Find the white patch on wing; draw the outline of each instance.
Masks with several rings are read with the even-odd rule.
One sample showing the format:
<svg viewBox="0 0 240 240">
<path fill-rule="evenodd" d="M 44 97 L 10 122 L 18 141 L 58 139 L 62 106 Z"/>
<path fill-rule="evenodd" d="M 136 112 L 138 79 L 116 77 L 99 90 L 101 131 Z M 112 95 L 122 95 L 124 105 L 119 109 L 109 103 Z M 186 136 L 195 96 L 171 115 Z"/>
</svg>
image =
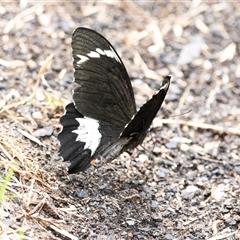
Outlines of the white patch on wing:
<svg viewBox="0 0 240 240">
<path fill-rule="evenodd" d="M 103 52 L 100 48 L 96 48 L 96 52 L 100 53 L 101 55 L 105 55 L 104 50 Z"/>
<path fill-rule="evenodd" d="M 110 50 L 101 50 L 100 48 L 96 48 L 96 51 L 92 51 L 86 54 L 87 56 L 82 55 L 78 54 L 76 55 L 80 60 L 76 63 L 79 65 L 89 60 L 89 58 L 100 58 L 100 55 L 105 55 L 109 57 L 113 58 L 120 63 L 121 63 L 121 61 L 116 53 L 115 53 L 114 49 L 110 46 Z"/>
<path fill-rule="evenodd" d="M 110 45 L 110 49 L 112 50 L 104 50 L 104 53 L 102 54 L 109 56 L 107 57 L 115 58 L 120 64 L 121 62 L 121 61 L 116 53 L 112 47 Z M 97 52 L 97 49 L 96 50 Z"/>
<path fill-rule="evenodd" d="M 96 120 L 91 118 L 85 117 L 83 118 L 76 118 L 76 119 L 79 123 L 79 125 L 77 129 L 71 132 L 78 134 L 77 135 L 76 141 L 86 142 L 85 143 L 84 149 L 91 149 L 93 155 L 98 147 L 102 136 L 100 132 L 99 131 L 99 122 Z"/>
<path fill-rule="evenodd" d="M 109 57 L 114 58 L 113 52 L 110 50 L 104 50 L 105 55 L 107 55 Z"/>
<path fill-rule="evenodd" d="M 86 55 L 90 56 L 88 57 L 96 58 L 100 58 L 100 54 L 96 52 L 92 51 Z"/>
<path fill-rule="evenodd" d="M 80 59 L 77 63 L 79 65 L 83 63 L 84 62 L 88 61 L 90 59 L 87 57 L 79 54 L 75 55 Z"/>
</svg>

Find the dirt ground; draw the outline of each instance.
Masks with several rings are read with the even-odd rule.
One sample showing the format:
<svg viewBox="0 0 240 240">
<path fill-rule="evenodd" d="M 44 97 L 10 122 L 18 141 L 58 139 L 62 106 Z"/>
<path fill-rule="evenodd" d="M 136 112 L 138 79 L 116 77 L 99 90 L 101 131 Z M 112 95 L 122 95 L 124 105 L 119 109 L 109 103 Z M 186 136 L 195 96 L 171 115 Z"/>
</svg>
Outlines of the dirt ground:
<svg viewBox="0 0 240 240">
<path fill-rule="evenodd" d="M 71 3 L 31 3 L 27 1 L 1 3 L 0 8 L 0 37 L 1 41 L 0 56 L 0 161 L 1 240 L 12 239 L 95 239 L 99 240 L 130 239 L 199 240 L 240 239 L 240 86 L 240 3 L 206 3 L 199 1 L 173 3 L 137 1 L 86 1 Z M 67 165 L 57 154 L 59 144 L 56 136 L 60 130 L 59 118 L 63 114 L 65 104 L 71 101 L 72 82 L 73 72 L 71 50 L 71 35 L 74 29 L 80 26 L 92 28 L 107 38 L 117 50 L 125 65 L 132 81 L 137 107 L 144 103 L 158 88 L 164 76 L 170 74 L 173 78 L 166 100 L 153 123 L 153 127 L 142 145 L 130 152 L 126 152 L 113 162 L 102 166 L 101 161 L 83 173 L 67 175 Z"/>
</svg>

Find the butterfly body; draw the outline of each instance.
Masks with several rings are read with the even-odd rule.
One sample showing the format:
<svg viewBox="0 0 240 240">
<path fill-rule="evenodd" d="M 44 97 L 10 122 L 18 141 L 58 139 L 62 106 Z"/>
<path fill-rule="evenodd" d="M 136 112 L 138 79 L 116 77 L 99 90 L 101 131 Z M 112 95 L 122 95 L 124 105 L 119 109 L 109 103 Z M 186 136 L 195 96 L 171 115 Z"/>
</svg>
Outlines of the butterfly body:
<svg viewBox="0 0 240 240">
<path fill-rule="evenodd" d="M 86 170 L 91 164 L 93 159 L 100 157 L 104 158 L 106 162 L 111 161 L 128 149 L 132 149 L 142 143 L 145 137 L 153 119 L 156 115 L 166 95 L 170 82 L 170 77 L 165 78 L 159 91 L 137 111 L 133 91 L 130 80 L 124 65 L 114 48 L 104 37 L 90 29 L 84 28 L 77 28 L 73 34 L 72 43 L 74 74 L 75 81 L 78 85 L 73 94 L 73 102 L 66 106 L 66 111 L 60 120 L 63 128 L 58 137 L 61 144 L 59 152 L 63 159 L 71 162 L 69 169 L 69 173 L 74 173 Z"/>
</svg>

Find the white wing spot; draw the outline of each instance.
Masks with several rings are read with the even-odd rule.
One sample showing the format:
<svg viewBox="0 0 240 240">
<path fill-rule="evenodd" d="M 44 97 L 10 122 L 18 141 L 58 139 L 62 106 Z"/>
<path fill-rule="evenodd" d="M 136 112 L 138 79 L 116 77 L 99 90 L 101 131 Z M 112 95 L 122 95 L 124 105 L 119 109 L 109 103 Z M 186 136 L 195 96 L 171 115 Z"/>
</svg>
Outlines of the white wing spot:
<svg viewBox="0 0 240 240">
<path fill-rule="evenodd" d="M 107 55 L 109 57 L 113 58 L 114 56 L 112 51 L 110 50 L 104 50 L 105 55 Z"/>
<path fill-rule="evenodd" d="M 76 142 L 77 141 L 85 142 L 84 150 L 85 149 L 91 149 L 93 155 L 98 147 L 102 136 L 100 132 L 99 131 L 99 122 L 96 120 L 91 118 L 85 117 L 83 118 L 76 118 L 76 119 L 79 123 L 79 125 L 77 129 L 72 131 L 72 132 L 77 134 Z"/>
<path fill-rule="evenodd" d="M 77 63 L 79 65 L 83 63 L 84 62 L 88 61 L 90 59 L 87 57 L 79 54 L 75 55 L 80 59 Z"/>
<path fill-rule="evenodd" d="M 100 54 L 96 52 L 92 51 L 86 55 L 93 58 L 100 58 Z"/>
<path fill-rule="evenodd" d="M 115 58 L 120 64 L 121 62 L 119 58 L 115 52 L 112 48 L 113 47 L 109 47 L 112 49 L 110 50 L 104 50 L 105 53 L 108 57 Z"/>
<path fill-rule="evenodd" d="M 88 55 L 86 56 L 78 54 L 76 55 L 80 60 L 76 63 L 79 65 L 89 60 L 89 58 L 100 58 L 100 55 L 105 55 L 109 57 L 114 58 L 120 63 L 121 63 L 121 61 L 111 46 L 110 45 L 111 50 L 101 50 L 100 48 L 96 48 L 96 52 L 94 51 L 92 51 L 85 55 Z"/>
<path fill-rule="evenodd" d="M 96 48 L 96 52 L 100 53 L 101 55 L 105 55 L 104 51 L 99 48 Z"/>
</svg>

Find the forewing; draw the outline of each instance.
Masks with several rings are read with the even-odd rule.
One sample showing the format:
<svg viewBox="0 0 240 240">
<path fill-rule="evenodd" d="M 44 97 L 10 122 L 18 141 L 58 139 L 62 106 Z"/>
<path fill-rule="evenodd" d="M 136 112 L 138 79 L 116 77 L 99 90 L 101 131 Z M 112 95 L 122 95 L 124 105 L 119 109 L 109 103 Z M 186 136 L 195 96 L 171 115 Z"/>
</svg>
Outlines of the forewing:
<svg viewBox="0 0 240 240">
<path fill-rule="evenodd" d="M 126 124 L 136 112 L 136 107 L 131 83 L 125 67 L 117 53 L 112 46 L 104 37 L 92 30 L 84 28 L 77 28 L 73 34 L 72 43 L 73 58 L 74 60 L 73 64 L 75 70 L 74 75 L 75 81 L 79 86 L 74 91 L 73 97 L 76 108 L 85 116 L 89 117 L 116 127 L 123 128 Z"/>
</svg>

